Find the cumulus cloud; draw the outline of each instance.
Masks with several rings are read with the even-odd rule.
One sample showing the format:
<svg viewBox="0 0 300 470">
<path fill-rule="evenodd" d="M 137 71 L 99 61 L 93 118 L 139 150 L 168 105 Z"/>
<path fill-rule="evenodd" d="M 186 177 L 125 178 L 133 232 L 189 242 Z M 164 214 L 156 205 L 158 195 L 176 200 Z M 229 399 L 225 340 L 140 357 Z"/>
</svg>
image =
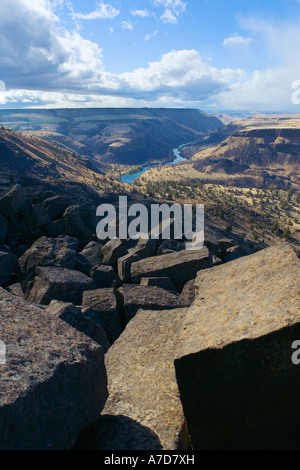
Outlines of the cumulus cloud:
<svg viewBox="0 0 300 470">
<path fill-rule="evenodd" d="M 115 8 L 110 4 L 106 4 L 101 0 L 100 1 L 96 3 L 97 8 L 93 11 L 85 14 L 81 13 L 76 13 L 73 11 L 72 15 L 73 19 L 87 20 L 102 19 L 110 19 L 114 18 L 120 14 L 120 10 L 119 10 Z"/>
<path fill-rule="evenodd" d="M 225 46 L 234 46 L 238 45 L 247 46 L 252 42 L 252 38 L 248 37 L 244 37 L 238 34 L 236 34 L 224 39 L 223 44 Z"/>
</svg>

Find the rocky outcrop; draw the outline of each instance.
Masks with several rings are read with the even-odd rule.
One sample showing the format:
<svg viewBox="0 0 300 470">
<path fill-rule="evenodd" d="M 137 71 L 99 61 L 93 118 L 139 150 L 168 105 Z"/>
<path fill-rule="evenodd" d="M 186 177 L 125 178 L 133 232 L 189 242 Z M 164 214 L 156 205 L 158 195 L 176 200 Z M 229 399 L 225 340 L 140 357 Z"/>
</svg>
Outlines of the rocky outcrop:
<svg viewBox="0 0 300 470">
<path fill-rule="evenodd" d="M 17 259 L 15 255 L 13 253 L 10 248 L 5 245 L 0 245 L 0 286 L 4 286 L 5 285 L 11 280 L 13 273 L 14 273 L 17 266 Z"/>
<path fill-rule="evenodd" d="M 126 450 L 164 450 L 189 449 L 189 440 L 186 432 L 185 421 L 175 376 L 174 361 L 180 327 L 185 315 L 185 308 L 166 311 L 146 311 L 140 310 L 127 326 L 120 337 L 109 350 L 105 357 L 108 380 L 109 397 L 99 420 L 83 432 L 75 447 L 87 449 L 98 449 L 123 450 L 126 442 Z"/>
<path fill-rule="evenodd" d="M 36 271 L 36 276 L 34 280 L 32 288 L 27 296 L 27 301 L 38 303 L 44 305 L 48 305 L 53 300 L 57 300 L 74 303 L 76 305 L 81 305 L 83 293 L 88 290 L 95 289 L 96 287 L 94 281 L 89 277 L 78 271 L 68 269 L 52 267 L 39 267 Z"/>
<path fill-rule="evenodd" d="M 180 286 L 182 287 L 187 282 L 195 278 L 198 271 L 210 267 L 212 262 L 209 251 L 205 246 L 199 250 L 177 252 L 149 258 L 132 263 L 131 268 L 131 278 L 133 283 L 139 283 L 142 277 L 168 277 L 172 280 L 176 287 Z"/>
<path fill-rule="evenodd" d="M 0 406 L 0 450 L 28 450 L 69 449 L 77 439 L 80 431 L 99 415 L 107 398 L 107 381 L 102 348 L 94 342 L 56 317 L 35 306 L 0 289 L 0 315 L 1 339 L 6 345 L 6 364 L 1 365 L 0 384 L 1 391 Z"/>
<path fill-rule="evenodd" d="M 179 335 L 179 349 L 175 363 L 177 380 L 190 435 L 194 449 L 290 449 L 299 447 L 300 434 L 299 429 L 300 409 L 299 402 L 300 382 L 299 369 L 292 361 L 292 343 L 300 338 L 300 263 L 293 249 L 287 243 L 261 251 L 256 254 L 199 273 L 195 283 L 197 291 L 196 300 L 188 310 Z"/>
</svg>

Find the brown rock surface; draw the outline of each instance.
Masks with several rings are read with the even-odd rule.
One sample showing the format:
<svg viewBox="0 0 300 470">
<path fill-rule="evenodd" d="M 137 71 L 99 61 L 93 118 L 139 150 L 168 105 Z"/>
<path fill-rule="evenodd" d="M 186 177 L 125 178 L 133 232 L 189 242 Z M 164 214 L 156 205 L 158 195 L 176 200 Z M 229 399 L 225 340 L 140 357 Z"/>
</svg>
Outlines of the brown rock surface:
<svg viewBox="0 0 300 470">
<path fill-rule="evenodd" d="M 176 373 L 185 415 L 194 448 L 203 449 L 292 448 L 299 445 L 300 437 L 299 429 L 300 409 L 299 401 L 300 385 L 299 369 L 291 362 L 293 341 L 300 338 L 300 263 L 293 249 L 288 244 L 280 244 L 257 253 L 199 273 L 195 283 L 197 291 L 196 300 L 188 310 L 179 338 L 180 350 L 175 361 Z"/>
<path fill-rule="evenodd" d="M 180 326 L 185 314 L 185 308 L 166 311 L 147 311 L 140 310 L 105 356 L 105 361 L 108 378 L 109 397 L 101 417 L 95 425 L 82 436 L 80 446 L 86 449 L 104 449 L 117 450 L 124 449 L 124 441 L 128 444 L 127 449 L 134 450 L 172 450 L 189 448 L 189 442 L 185 430 L 185 422 L 175 377 L 174 360 Z M 110 435 L 110 443 L 104 437 Z M 129 444 L 127 436 L 131 436 Z"/>
<path fill-rule="evenodd" d="M 131 281 L 138 284 L 143 277 L 169 277 L 176 286 L 182 286 L 187 282 L 196 277 L 196 275 L 199 270 L 207 268 L 211 266 L 211 260 L 209 250 L 205 247 L 201 248 L 203 249 L 191 251 L 184 250 L 184 251 L 152 257 L 135 262 L 131 266 Z"/>
<path fill-rule="evenodd" d="M 1 391 L 0 404 L 0 449 L 21 450 L 68 449 L 73 445 L 81 430 L 99 415 L 107 398 L 107 382 L 102 348 L 81 333 L 76 331 L 64 322 L 0 288 L 0 338 L 6 345 L 6 364 L 1 365 L 0 386 Z"/>
</svg>

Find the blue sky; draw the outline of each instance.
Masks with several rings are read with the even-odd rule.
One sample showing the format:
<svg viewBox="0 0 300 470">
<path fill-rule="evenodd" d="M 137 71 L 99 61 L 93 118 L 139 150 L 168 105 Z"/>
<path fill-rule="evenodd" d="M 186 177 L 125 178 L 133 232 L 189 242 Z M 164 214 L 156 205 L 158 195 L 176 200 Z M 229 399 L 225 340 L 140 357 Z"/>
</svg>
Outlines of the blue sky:
<svg viewBox="0 0 300 470">
<path fill-rule="evenodd" d="M 0 108 L 113 107 L 193 107 L 209 112 L 244 111 L 299 112 L 299 106 L 292 103 L 292 83 L 300 79 L 300 0 L 132 0 L 0 0 Z"/>
</svg>

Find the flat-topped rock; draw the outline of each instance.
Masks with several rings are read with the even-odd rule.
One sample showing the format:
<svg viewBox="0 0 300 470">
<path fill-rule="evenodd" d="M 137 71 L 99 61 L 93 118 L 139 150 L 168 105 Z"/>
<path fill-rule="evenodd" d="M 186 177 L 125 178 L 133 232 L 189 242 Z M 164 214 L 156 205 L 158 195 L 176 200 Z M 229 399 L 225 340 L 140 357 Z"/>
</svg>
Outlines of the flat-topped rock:
<svg viewBox="0 0 300 470">
<path fill-rule="evenodd" d="M 127 323 L 134 317 L 139 309 L 148 310 L 164 310 L 178 308 L 181 306 L 178 295 L 156 286 L 152 286 L 125 284 L 119 290 L 119 291 L 123 297 L 123 302 L 125 314 L 126 322 Z"/>
<path fill-rule="evenodd" d="M 280 244 L 257 253 L 199 273 L 196 280 L 196 299 L 187 312 L 179 338 L 180 351 L 175 362 L 177 378 L 185 414 L 194 449 L 279 448 L 292 448 L 299 445 L 300 437 L 299 427 L 300 411 L 299 399 L 300 387 L 299 369 L 292 363 L 292 343 L 300 338 L 300 262 L 292 248 L 287 244 Z"/>
<path fill-rule="evenodd" d="M 186 433 L 185 420 L 175 377 L 174 360 L 178 343 L 178 333 L 185 314 L 185 308 L 166 311 L 150 311 L 140 310 L 127 326 L 123 333 L 106 354 L 105 361 L 108 378 L 109 397 L 99 420 L 82 435 L 78 446 L 85 449 L 97 449 L 124 450 L 124 441 L 128 444 L 127 450 L 172 450 L 189 448 L 189 441 Z M 128 443 L 128 436 L 132 437 Z"/>
<path fill-rule="evenodd" d="M 186 250 L 148 258 L 132 263 L 131 268 L 131 279 L 133 283 L 139 283 L 142 277 L 169 277 L 175 285 L 177 287 L 182 286 L 187 282 L 195 278 L 199 270 L 211 267 L 212 263 L 208 248 L 204 247 L 202 249 L 190 251 Z"/>
<path fill-rule="evenodd" d="M 85 291 L 97 288 L 93 280 L 93 279 L 78 271 L 68 269 L 52 267 L 39 267 L 36 271 L 36 276 L 34 280 L 32 288 L 27 296 L 27 301 L 38 303 L 44 305 L 48 305 L 53 300 L 58 300 L 66 302 L 70 302 L 76 305 L 82 305 L 82 296 Z"/>
<path fill-rule="evenodd" d="M 0 288 L 0 338 L 6 345 L 6 364 L 1 364 L 0 385 L 1 390 L 0 405 L 0 450 L 31 450 L 68 449 L 73 445 L 82 429 L 98 417 L 107 398 L 107 382 L 102 348 L 94 342 L 59 319 Z"/>
</svg>

